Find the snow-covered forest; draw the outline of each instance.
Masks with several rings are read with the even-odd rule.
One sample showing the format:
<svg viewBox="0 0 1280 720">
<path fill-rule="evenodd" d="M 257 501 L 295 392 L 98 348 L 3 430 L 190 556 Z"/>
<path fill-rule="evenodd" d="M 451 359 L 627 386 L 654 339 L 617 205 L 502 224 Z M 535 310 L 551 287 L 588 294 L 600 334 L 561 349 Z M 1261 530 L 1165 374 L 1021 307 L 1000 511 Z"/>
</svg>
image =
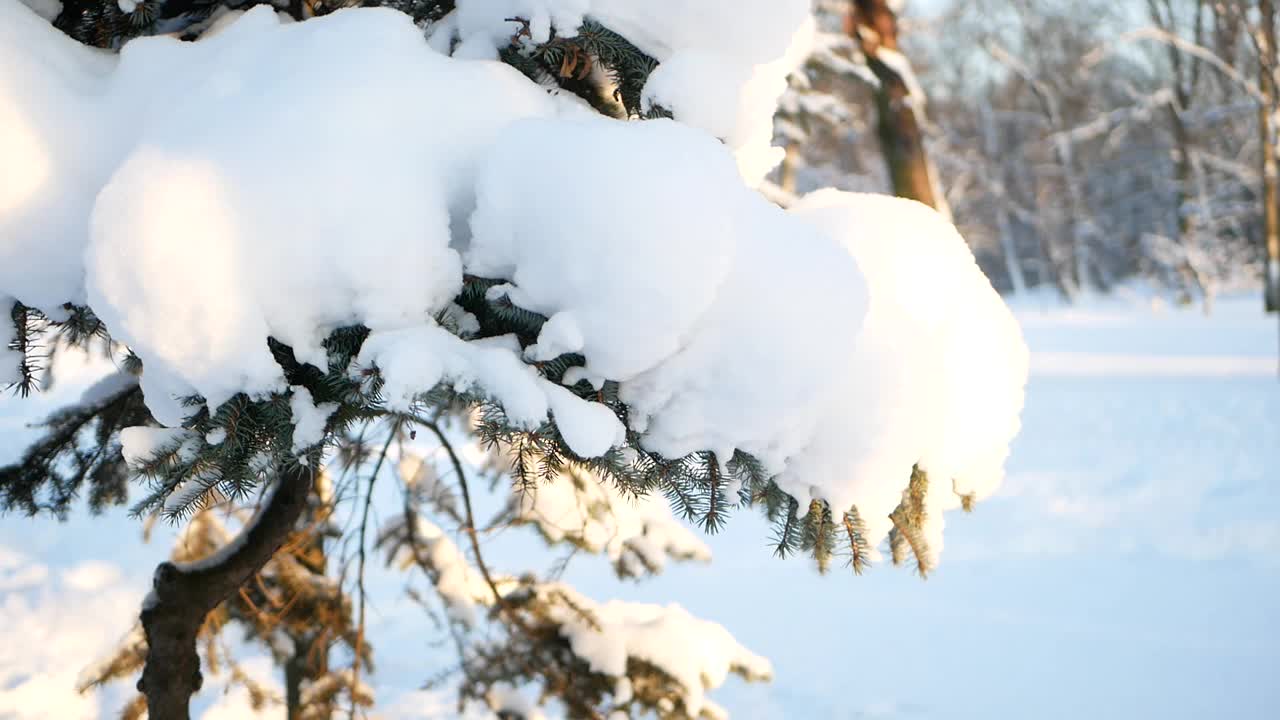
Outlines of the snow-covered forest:
<svg viewBox="0 0 1280 720">
<path fill-rule="evenodd" d="M 1070 297 L 1140 279 L 1168 288 L 1186 301 L 1211 303 L 1214 294 L 1257 288 L 1266 272 L 1267 240 L 1280 232 L 1262 197 L 1275 197 L 1275 180 L 1264 190 L 1264 158 L 1274 155 L 1276 126 L 1275 39 L 1266 29 L 1275 16 L 1271 3 L 1251 0 L 1132 0 L 1128 2 L 1033 0 L 943 0 L 911 4 L 897 31 L 901 54 L 914 66 L 923 133 L 939 191 L 989 277 L 1005 293 L 1043 286 Z M 877 127 L 876 78 L 858 58 L 862 50 L 845 28 L 848 2 L 818 2 L 823 32 L 806 74 L 794 78 L 779 126 L 780 134 L 797 147 L 784 183 L 803 192 L 822 185 L 881 192 L 895 187 L 885 170 Z"/>
<path fill-rule="evenodd" d="M 1264 600 L 1278 587 L 1280 416 L 1275 313 L 1280 307 L 1280 205 L 1276 204 L 1280 66 L 1272 0 L 912 0 L 0 0 L 0 408 L 0 718 L 576 719 L 1274 717 L 1277 619 Z"/>
</svg>

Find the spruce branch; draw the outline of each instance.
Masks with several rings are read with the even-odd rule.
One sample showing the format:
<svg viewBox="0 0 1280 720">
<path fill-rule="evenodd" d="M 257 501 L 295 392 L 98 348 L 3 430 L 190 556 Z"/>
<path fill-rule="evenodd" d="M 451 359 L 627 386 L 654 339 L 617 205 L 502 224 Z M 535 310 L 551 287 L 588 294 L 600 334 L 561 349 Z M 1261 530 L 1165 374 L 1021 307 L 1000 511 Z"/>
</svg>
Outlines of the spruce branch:
<svg viewBox="0 0 1280 720">
<path fill-rule="evenodd" d="M 819 572 L 825 574 L 829 568 L 830 562 L 835 544 L 835 529 L 829 505 L 824 501 L 815 499 L 811 501 L 807 515 L 802 542 L 803 546 L 810 549 L 818 567 Z"/>
<path fill-rule="evenodd" d="M 866 538 L 865 525 L 855 505 L 844 515 L 843 522 L 847 535 L 849 546 L 850 558 L 849 562 L 851 567 L 856 575 L 861 575 L 869 565 L 869 557 L 870 548 Z"/>
<path fill-rule="evenodd" d="M 798 513 L 799 503 L 793 498 L 789 498 L 785 512 L 779 515 L 779 519 L 775 527 L 775 537 L 774 541 L 775 555 L 780 558 L 784 558 L 795 551 L 800 543 L 800 537 Z"/>
<path fill-rule="evenodd" d="M 701 527 L 707 532 L 714 534 L 724 527 L 726 516 L 723 500 L 721 469 L 714 453 L 705 453 L 701 455 L 705 462 L 708 489 L 706 509 L 702 517 Z"/>
<path fill-rule="evenodd" d="M 29 515 L 47 511 L 64 518 L 73 501 L 87 483 L 91 510 L 99 510 L 106 505 L 122 501 L 126 495 L 125 486 L 128 475 L 117 437 L 122 428 L 150 423 L 150 416 L 143 403 L 141 391 L 135 381 L 125 380 L 119 389 L 90 402 L 65 408 L 55 413 L 42 423 L 47 434 L 27 449 L 16 463 L 0 468 L 0 511 L 18 509 Z"/>
<path fill-rule="evenodd" d="M 13 387 L 19 395 L 26 398 L 37 385 L 38 368 L 33 361 L 33 353 L 36 311 L 18 302 L 13 302 L 9 312 L 10 320 L 14 327 L 13 339 L 6 348 L 18 355 L 18 369 L 19 379 Z"/>
<path fill-rule="evenodd" d="M 926 505 L 929 480 L 928 474 L 917 465 L 913 466 L 908 486 L 903 493 L 903 500 L 890 516 L 893 523 L 893 528 L 890 533 L 890 544 L 894 565 L 900 565 L 905 561 L 908 548 L 914 558 L 917 572 L 924 579 L 933 569 L 934 561 L 923 532 L 928 518 Z"/>
<path fill-rule="evenodd" d="M 893 524 L 889 537 L 893 561 L 895 565 L 901 565 L 905 562 L 908 549 L 915 561 L 915 569 L 922 578 L 926 578 L 932 569 L 932 562 L 927 544 L 918 528 L 911 525 L 906 512 L 900 508 L 889 516 Z"/>
</svg>

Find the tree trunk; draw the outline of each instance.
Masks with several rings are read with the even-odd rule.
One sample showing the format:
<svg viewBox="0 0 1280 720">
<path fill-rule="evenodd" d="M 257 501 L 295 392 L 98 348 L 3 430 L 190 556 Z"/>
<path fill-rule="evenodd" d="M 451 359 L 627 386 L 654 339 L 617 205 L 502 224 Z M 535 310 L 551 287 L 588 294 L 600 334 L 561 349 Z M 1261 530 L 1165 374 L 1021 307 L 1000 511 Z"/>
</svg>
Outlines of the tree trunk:
<svg viewBox="0 0 1280 720">
<path fill-rule="evenodd" d="M 324 633 L 315 628 L 309 628 L 298 634 L 291 632 L 293 644 L 293 654 L 285 664 L 285 680 L 287 720 L 300 720 L 304 709 L 308 709 L 315 720 L 328 720 L 332 714 L 332 707 L 318 707 L 304 708 L 302 704 L 302 690 L 304 685 L 320 679 L 329 673 L 329 654 Z M 327 553 L 324 546 L 324 533 L 313 532 L 308 534 L 304 552 L 298 553 L 297 559 L 308 571 L 324 577 L 327 570 Z M 313 503 L 304 525 L 321 522 L 328 517 L 329 501 L 317 492 L 312 495 Z"/>
<path fill-rule="evenodd" d="M 999 174 L 996 184 L 999 191 L 999 197 L 995 205 L 998 235 L 1014 296 L 1023 296 L 1026 292 L 1026 282 L 1020 258 L 1018 256 L 1006 205 L 1007 198 L 1005 165 L 999 161 L 1000 152 L 998 132 L 993 112 L 989 106 L 984 105 L 980 110 L 983 126 L 984 151 L 989 161 L 995 165 Z"/>
<path fill-rule="evenodd" d="M 147 660 L 137 689 L 146 696 L 149 720 L 189 720 L 189 700 L 200 688 L 203 680 L 196 645 L 197 635 L 208 613 L 259 571 L 284 543 L 305 507 L 312 480 L 312 470 L 304 466 L 278 469 L 276 485 L 265 505 L 240 535 L 221 552 L 203 561 L 180 565 L 169 562 L 161 563 L 155 571 L 152 591 L 144 601 L 140 616 L 148 644 Z"/>
<path fill-rule="evenodd" d="M 854 0 L 846 29 L 864 53 L 868 67 L 880 82 L 875 94 L 878 117 L 878 133 L 882 152 L 895 195 L 917 200 L 946 213 L 946 205 L 937 188 L 924 146 L 923 123 L 917 111 L 923 109 L 924 98 L 912 94 L 914 83 L 909 66 L 898 48 L 896 16 L 885 0 Z"/>
<path fill-rule="evenodd" d="M 1278 174 L 1275 141 L 1275 114 L 1277 109 L 1276 62 L 1276 14 L 1273 0 L 1260 0 L 1259 7 L 1262 25 L 1259 57 L 1260 67 L 1260 87 L 1264 98 L 1259 117 L 1263 185 L 1262 196 L 1264 223 L 1264 237 L 1267 262 L 1266 270 L 1265 303 L 1267 312 L 1280 312 L 1280 206 L 1277 194 Z"/>
<path fill-rule="evenodd" d="M 1193 236 L 1186 246 L 1187 258 L 1187 265 L 1202 293 L 1203 307 L 1206 316 L 1212 313 L 1217 290 L 1217 281 L 1211 268 L 1202 268 L 1200 264 L 1201 259 L 1199 238 Z M 1212 232 L 1214 227 L 1213 218 L 1209 215 L 1211 206 L 1209 191 L 1202 160 L 1199 154 L 1188 149 L 1191 154 L 1191 163 L 1198 205 L 1201 207 L 1200 228 Z"/>
<path fill-rule="evenodd" d="M 1176 269 L 1181 276 L 1184 289 L 1189 296 L 1193 290 L 1199 290 L 1204 300 L 1206 312 L 1211 304 L 1211 289 L 1193 259 L 1198 250 L 1199 238 L 1196 234 L 1211 223 L 1205 219 L 1211 208 L 1205 203 L 1206 193 L 1198 190 L 1198 211 L 1194 220 L 1189 210 L 1193 182 L 1203 180 L 1199 175 L 1193 178 L 1192 158 L 1193 154 L 1192 139 L 1183 114 L 1188 112 L 1194 99 L 1201 61 L 1195 56 L 1184 56 L 1183 50 L 1170 43 L 1167 49 L 1172 74 L 1173 96 L 1165 107 L 1174 144 L 1174 204 L 1176 215 L 1174 224 L 1175 240 L 1184 251 L 1184 259 Z M 1157 27 L 1172 35 L 1177 35 L 1180 31 L 1174 0 L 1147 0 L 1150 19 Z M 1192 9 L 1192 41 L 1198 46 L 1203 44 L 1204 26 L 1204 0 L 1197 0 Z"/>
<path fill-rule="evenodd" d="M 302 691 L 305 684 L 315 681 L 328 674 L 328 652 L 319 633 L 309 633 L 304 637 L 294 638 L 294 652 L 285 665 L 284 670 L 285 678 L 286 716 L 288 720 L 301 720 L 304 709 L 312 710 L 310 717 L 322 720 L 331 717 L 330 708 L 304 708 L 302 704 Z"/>
</svg>

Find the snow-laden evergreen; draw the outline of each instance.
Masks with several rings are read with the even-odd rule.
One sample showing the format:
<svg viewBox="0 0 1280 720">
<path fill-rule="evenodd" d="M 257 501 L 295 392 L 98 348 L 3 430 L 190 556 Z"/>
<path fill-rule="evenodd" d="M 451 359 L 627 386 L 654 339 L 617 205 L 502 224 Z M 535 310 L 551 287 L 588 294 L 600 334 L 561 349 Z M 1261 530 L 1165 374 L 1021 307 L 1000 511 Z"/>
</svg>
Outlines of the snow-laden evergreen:
<svg viewBox="0 0 1280 720">
<path fill-rule="evenodd" d="M 404 16 L 387 10 L 350 10 L 298 24 L 282 23 L 269 8 L 258 7 L 192 42 L 140 37 L 113 59 L 94 55 L 61 36 L 13 0 L 4 0 L 4 99 L 6 149 L 47 171 L 4 189 L 3 246 L 11 258 L 1 292 L 52 313 L 64 302 L 87 303 L 111 334 L 141 358 L 146 406 L 161 423 L 177 427 L 192 411 L 184 399 L 198 395 L 212 411 L 239 393 L 258 399 L 290 388 L 266 338 L 288 345 L 298 361 L 334 371 L 322 342 L 337 328 L 361 324 L 372 331 L 352 371 L 378 371 L 393 408 L 444 382 L 493 397 L 517 425 L 532 428 L 553 416 L 570 449 L 582 457 L 600 456 L 628 440 L 609 410 L 541 378 L 527 361 L 582 354 L 581 379 L 615 382 L 638 446 L 671 459 L 710 450 L 723 464 L 740 452 L 755 458 L 805 509 L 816 498 L 840 512 L 858 505 L 872 546 L 883 537 L 914 464 L 936 473 L 931 511 L 959 504 L 959 495 L 990 494 L 1016 425 L 1026 367 L 1019 332 L 950 225 L 914 205 L 825 196 L 823 212 L 783 212 L 747 188 L 730 148 L 702 130 L 665 119 L 626 124 L 594 115 L 492 61 L 451 59 L 433 50 Z M 598 9 L 661 60 L 686 47 L 712 53 L 750 74 L 765 60 L 782 62 L 809 22 L 803 11 L 735 9 L 734 17 L 751 19 L 732 40 L 671 20 L 679 14 L 623 11 Z M 534 346 L 461 340 L 435 324 L 461 290 L 464 274 L 501 280 L 511 304 L 549 317 Z M 459 7 L 456 30 L 466 43 L 504 23 L 514 9 L 473 2 Z M 95 127 L 119 129 L 86 152 L 43 118 L 73 115 Z M 295 450 L 322 439 L 310 398 L 295 390 Z M 582 18 L 559 3 L 536 4 L 530 19 L 535 42 L 545 15 L 575 33 Z M 743 122 L 769 118 L 760 106 L 738 103 Z M 706 112 L 725 112 L 721 97 L 702 97 Z M 704 25 L 720 17 L 707 8 L 689 18 Z M 47 273 L 37 284 L 19 265 Z"/>
<path fill-rule="evenodd" d="M 921 575 L 932 570 L 942 546 L 942 514 L 993 493 L 1017 427 L 1028 363 L 1020 331 L 952 224 L 920 203 L 823 190 L 782 209 L 757 189 L 782 154 L 770 145 L 774 108 L 814 34 L 804 2 L 626 2 L 622 0 L 464 0 L 405 9 L 352 8 L 291 16 L 267 6 L 157 18 L 151 5 L 110 6 L 54 21 L 67 35 L 120 52 L 86 50 L 14 0 L 0 0 L 0 148 L 26 167 L 0 190 L 0 298 L 11 298 L 7 363 L 24 391 L 38 384 L 40 347 L 103 345 L 128 377 L 50 419 L 48 437 L 0 474 L 3 506 L 63 512 L 82 487 L 122 503 L 127 474 L 150 479 L 152 491 L 134 509 L 181 520 L 212 505 L 242 503 L 263 488 L 256 513 L 206 554 L 159 565 L 141 616 L 146 644 L 131 656 L 147 701 L 160 716 L 179 715 L 200 686 L 198 644 L 208 613 L 287 548 L 321 580 L 353 655 L 351 667 L 314 673 L 289 694 L 324 705 L 345 687 L 353 703 L 372 702 L 363 686 L 366 535 L 390 562 L 428 578 L 459 651 L 461 696 L 502 708 L 526 685 L 540 685 L 577 717 L 656 711 L 664 717 L 723 717 L 705 694 L 732 674 L 764 680 L 772 669 L 719 626 L 676 607 L 593 601 L 551 577 L 503 574 L 483 559 L 483 531 L 530 524 L 548 541 L 607 555 L 621 578 L 658 573 L 668 559 L 707 559 L 706 549 L 656 500 L 714 531 L 736 505 L 759 505 L 777 526 L 777 551 L 811 550 L 822 570 L 841 549 L 860 574 L 885 538 L 896 564 L 913 555 Z M 335 498 L 322 471 L 327 458 L 368 480 L 356 483 L 357 610 L 327 576 L 324 542 L 295 526 L 310 523 L 328 536 Z M 514 495 L 488 529 L 478 526 L 456 434 L 468 434 L 497 456 Z M 391 454 L 399 454 L 404 512 L 370 533 L 373 486 Z M 462 497 L 447 503 L 426 467 L 403 450 L 424 431 Z M 271 649 L 287 665 L 319 641 L 305 623 L 288 631 L 294 650 Z M 99 133 L 61 143 L 70 119 Z"/>
</svg>

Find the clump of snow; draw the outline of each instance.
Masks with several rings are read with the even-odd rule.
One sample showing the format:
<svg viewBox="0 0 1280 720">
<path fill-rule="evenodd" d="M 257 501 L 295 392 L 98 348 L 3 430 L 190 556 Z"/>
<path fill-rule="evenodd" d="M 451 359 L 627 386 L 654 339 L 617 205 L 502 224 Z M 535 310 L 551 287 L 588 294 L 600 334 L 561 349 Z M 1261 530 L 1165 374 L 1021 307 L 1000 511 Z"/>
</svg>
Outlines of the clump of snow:
<svg viewBox="0 0 1280 720">
<path fill-rule="evenodd" d="M 516 342 L 466 342 L 437 326 L 429 325 L 402 330 L 370 334 L 357 358 L 354 372 L 375 367 L 384 381 L 382 393 L 391 409 L 411 412 L 416 397 L 445 381 L 458 391 L 481 390 L 500 404 L 511 424 L 528 429 L 536 428 L 552 414 L 568 446 L 582 457 L 597 457 L 625 440 L 625 430 L 608 406 L 582 400 L 567 390 L 540 377 L 533 367 L 522 363 Z"/>
<path fill-rule="evenodd" d="M 401 516 L 388 523 L 379 535 L 376 546 L 385 549 L 387 564 L 395 563 L 405 568 L 418 564 L 430 570 L 437 591 L 445 602 L 447 611 L 451 618 L 469 627 L 475 626 L 477 619 L 477 608 L 494 604 L 493 592 L 479 571 L 473 568 L 465 556 L 442 529 L 419 515 L 408 516 Z"/>
<path fill-rule="evenodd" d="M 765 63 L 786 55 L 794 40 L 794 34 L 810 20 L 808 0 L 701 0 L 695 3 L 684 0 L 651 0 L 642 4 L 626 0 L 592 0 L 588 14 L 661 61 L 674 52 L 684 49 L 701 48 L 752 63 Z"/>
<path fill-rule="evenodd" d="M 520 18 L 529 22 L 531 39 L 538 44 L 550 39 L 552 28 L 559 37 L 575 36 L 584 18 L 590 17 L 626 38 L 643 51 L 661 61 L 679 49 L 702 48 L 753 63 L 763 63 L 785 55 L 792 41 L 792 34 L 810 18 L 806 0 L 650 0 L 641 4 L 628 0 L 457 0 L 456 32 L 464 39 L 485 36 L 494 43 L 494 49 L 506 45 L 520 26 L 511 19 Z"/>
<path fill-rule="evenodd" d="M 482 42 L 491 43 L 491 49 L 496 53 L 497 49 L 508 44 L 520 25 L 512 20 L 517 17 L 528 22 L 531 42 L 542 43 L 550 40 L 553 26 L 560 37 L 570 37 L 576 34 L 592 0 L 459 0 L 456 4 L 456 31 L 463 41 L 478 44 Z"/>
<path fill-rule="evenodd" d="M 535 525 L 549 542 L 567 540 L 591 552 L 605 553 L 617 567 L 620 575 L 632 577 L 661 572 L 669 558 L 711 561 L 710 549 L 671 515 L 669 506 L 659 493 L 636 498 L 623 496 L 608 483 L 580 471 L 569 469 L 554 478 L 514 495 L 511 501 L 517 520 Z"/>
<path fill-rule="evenodd" d="M 524 720 L 548 720 L 546 716 L 533 700 L 524 695 L 517 687 L 505 682 L 498 682 L 491 686 L 486 694 L 485 699 L 490 709 L 502 716 L 511 716 L 518 717 Z"/>
<path fill-rule="evenodd" d="M 163 512 L 170 514 L 180 513 L 196 505 L 205 494 L 216 482 L 216 478 L 197 477 L 183 480 L 174 486 L 165 498 L 163 505 Z"/>
<path fill-rule="evenodd" d="M 788 214 L 744 184 L 742 149 L 768 140 L 769 117 L 808 22 L 804 0 L 463 0 L 447 25 L 474 46 L 509 42 L 513 16 L 528 19 L 535 38 L 574 30 L 585 16 L 600 21 L 660 60 L 648 96 L 671 104 L 677 119 L 632 123 L 587 117 L 501 63 L 452 59 L 436 52 L 407 17 L 385 9 L 348 9 L 302 23 L 283 24 L 269 7 L 254 7 L 195 43 L 159 37 L 130 41 L 117 58 L 80 48 L 13 0 L 0 0 L 0 157 L 18 159 L 0 167 L 0 294 L 42 308 L 86 300 L 112 333 L 143 359 L 142 391 L 154 418 L 176 428 L 193 409 L 180 400 L 200 395 L 213 407 L 240 392 L 255 397 L 290 391 L 266 338 L 289 344 L 301 361 L 327 366 L 321 341 L 336 327 L 362 323 L 372 330 L 351 373 L 376 369 L 389 408 L 403 411 L 440 382 L 493 397 L 516 426 L 532 429 L 552 417 L 571 451 L 592 458 L 627 443 L 627 429 L 605 404 L 585 400 L 538 375 L 532 364 L 574 351 L 586 360 L 568 379 L 616 383 L 642 447 L 671 458 L 709 449 L 724 463 L 739 451 L 754 455 L 803 506 L 820 497 L 838 513 L 857 505 L 875 543 L 916 464 L 930 472 L 930 547 L 941 528 L 941 509 L 994 490 L 1021 405 L 1027 358 L 1017 328 L 953 227 L 934 212 L 908 202 L 834 193 L 811 197 Z M 492 291 L 549 318 L 535 345 L 523 350 L 514 337 L 462 340 L 475 321 L 453 305 L 465 273 L 508 281 Z M 295 450 L 319 442 L 328 411 L 294 388 Z M 166 442 L 199 440 L 134 428 L 125 435 L 127 457 L 135 464 Z M 713 72 L 732 80 L 731 87 L 696 94 L 692 80 Z M 88 123 L 105 129 L 91 138 L 77 129 Z"/>
<path fill-rule="evenodd" d="M 773 147 L 773 119 L 779 99 L 787 89 L 786 77 L 800 66 L 812 46 L 814 25 L 805 0 L 718 0 L 693 3 L 671 0 L 636 4 L 622 0 L 596 0 L 592 15 L 660 60 L 645 88 L 645 98 L 669 108 L 677 119 L 708 131 L 725 141 L 734 152 L 741 174 L 750 186 L 758 186 L 783 157 L 783 149 Z"/>
<path fill-rule="evenodd" d="M 293 453 L 301 453 L 323 440 L 325 426 L 328 419 L 338 408 L 338 403 L 326 403 L 316 404 L 310 391 L 303 386 L 292 386 L 290 403 L 294 425 L 293 438 Z"/>
<path fill-rule="evenodd" d="M 42 18 L 51 22 L 55 19 L 62 10 L 63 6 L 61 0 L 19 0 L 25 5 Z"/>
<path fill-rule="evenodd" d="M 536 362 L 546 362 L 567 353 L 578 353 L 584 349 L 585 339 L 572 313 L 556 313 L 545 322 L 540 330 L 537 343 L 525 349 L 524 356 L 529 360 Z"/>
<path fill-rule="evenodd" d="M 844 377 L 866 306 L 866 289 L 856 264 L 838 244 L 755 195 L 741 207 L 740 233 L 730 272 L 710 309 L 698 319 L 686 344 L 662 364 L 622 384 L 620 396 L 631 409 L 632 429 L 642 433 L 644 447 L 671 458 L 702 450 L 714 450 L 724 463 L 739 449 L 755 456 L 772 472 L 780 472 L 789 460 L 805 450 L 823 417 L 817 411 L 830 396 L 830 387 Z M 822 460 L 840 462 L 840 458 L 828 456 Z"/>
<path fill-rule="evenodd" d="M 120 394 L 138 385 L 139 377 L 133 374 L 122 370 L 108 375 L 88 386 L 82 393 L 78 404 L 82 406 L 94 405 Z"/>
<path fill-rule="evenodd" d="M 519 427 L 533 428 L 545 418 L 548 410 L 545 394 L 538 387 L 539 378 L 533 368 L 523 363 L 511 345 L 518 349 L 518 343 L 468 343 L 436 326 L 429 325 L 403 330 L 370 333 L 355 363 L 357 369 L 377 368 L 383 381 L 382 392 L 389 409 L 411 413 L 417 396 L 448 380 L 460 392 L 480 387 L 501 403 L 512 423 Z"/>
<path fill-rule="evenodd" d="M 643 91 L 646 106 L 660 106 L 670 111 L 677 120 L 711 132 L 733 149 L 742 176 L 751 186 L 759 186 L 785 155 L 783 149 L 772 145 L 774 134 L 774 115 L 781 99 L 788 89 L 787 79 L 802 63 L 812 47 L 813 25 L 809 22 L 794 27 L 791 41 L 784 55 L 771 57 L 767 61 L 753 62 L 722 52 L 697 49 L 684 49 L 674 52 L 651 73 Z M 717 78 L 715 82 L 706 82 L 709 77 Z"/>
<path fill-rule="evenodd" d="M 520 291 L 512 301 L 555 319 L 548 337 L 570 322 L 587 358 L 587 371 L 621 381 L 653 366 L 679 348 L 697 316 L 711 304 L 732 258 L 734 237 L 741 232 L 737 214 L 750 195 L 737 179 L 732 160 L 717 142 L 694 130 L 666 120 L 627 124 L 596 119 L 591 121 L 526 121 L 506 132 L 478 176 L 477 208 L 471 219 L 472 244 L 466 256 L 467 270 L 480 276 L 507 279 Z M 608 162 L 564 162 L 577 156 L 607 158 Z"/>
<path fill-rule="evenodd" d="M 645 87 L 644 96 L 650 106 L 657 105 L 672 110 L 678 120 L 701 128 L 724 140 L 732 146 L 736 144 L 741 110 L 740 91 L 750 80 L 752 68 L 735 65 L 730 59 L 718 54 L 694 50 L 677 52 L 652 71 Z M 723 78 L 724 82 L 706 83 L 705 77 Z"/>
<path fill-rule="evenodd" d="M 589 458 L 602 456 L 612 448 L 622 445 L 626 438 L 625 428 L 611 409 L 600 403 L 583 400 L 565 388 L 542 379 L 540 385 L 546 393 L 551 415 L 558 431 L 567 446 L 579 456 Z"/>
<path fill-rule="evenodd" d="M 416 325 L 447 305 L 461 286 L 461 266 L 450 244 L 449 204 L 467 201 L 467 166 L 513 117 L 550 111 L 546 97 L 506 66 L 448 60 L 427 49 L 412 22 L 392 11 L 345 12 L 307 23 L 283 25 L 268 8 L 254 8 L 213 37 L 191 44 L 152 38 L 128 44 L 114 75 L 115 96 L 148 109 L 140 120 L 146 143 L 130 151 L 96 200 L 86 266 L 90 303 L 115 334 L 143 357 L 149 375 L 164 374 L 175 379 L 147 395 L 153 410 L 183 385 L 216 405 L 241 390 L 253 394 L 284 390 L 282 374 L 266 348 L 268 334 L 291 346 L 301 361 L 325 366 L 320 341 L 335 327 L 361 322 L 376 331 Z M 160 70 L 200 81 L 183 83 L 182 102 L 155 103 L 153 91 Z M 285 62 L 298 70 L 287 74 L 260 72 Z M 334 127 L 359 142 L 332 142 Z M 230 110 L 236 115 L 235 125 L 211 120 Z M 341 193 L 317 193 L 317 189 L 341 186 Z"/>
<path fill-rule="evenodd" d="M 137 426 L 123 429 L 120 435 L 123 457 L 128 464 L 134 466 L 142 465 L 152 460 L 158 455 L 176 450 L 180 456 L 194 457 L 194 445 L 198 440 L 198 436 L 193 432 L 184 428 L 162 428 Z"/>
<path fill-rule="evenodd" d="M 824 191 L 804 197 L 792 211 L 840 240 L 863 268 L 870 291 L 869 312 L 845 376 L 831 391 L 836 408 L 821 425 L 814 443 L 780 478 L 780 484 L 794 495 L 803 496 L 805 486 L 841 511 L 856 504 L 867 524 L 869 542 L 878 542 L 889 529 L 888 514 L 897 506 L 913 463 L 930 474 L 926 536 L 933 554 L 941 548 L 942 510 L 960 506 L 960 494 L 987 497 L 1000 483 L 1009 444 L 1017 432 L 1028 370 L 1028 352 L 1015 319 L 983 275 L 958 232 L 936 212 L 917 202 L 884 196 Z"/>
<path fill-rule="evenodd" d="M 426 499 L 450 512 L 456 511 L 456 503 L 450 488 L 446 484 L 441 482 L 433 464 L 410 448 L 402 448 L 397 465 L 397 474 L 402 484 L 417 497 Z"/>
<path fill-rule="evenodd" d="M 614 600 L 604 603 L 597 603 L 562 584 L 552 583 L 538 586 L 536 592 L 547 604 L 548 616 L 560 625 L 560 632 L 569 642 L 574 653 L 587 662 L 592 671 L 620 678 L 626 677 L 627 658 L 644 660 L 665 672 L 684 688 L 683 703 L 689 716 L 696 717 L 707 707 L 706 691 L 722 686 L 731 672 L 737 672 L 752 680 L 768 679 L 773 674 L 770 662 L 746 649 L 721 625 L 694 617 L 678 605 L 659 606 Z"/>
<path fill-rule="evenodd" d="M 84 301 L 82 253 L 88 239 L 87 220 L 95 196 L 109 176 L 118 149 L 110 139 L 119 129 L 106 115 L 102 89 L 115 62 L 112 57 L 77 44 L 25 6 L 13 0 L 0 0 L 0 159 L 0 293 L 37 308 L 51 310 L 67 301 Z M 96 127 L 98 132 L 84 133 L 85 127 Z"/>
<path fill-rule="evenodd" d="M 448 28 L 435 31 L 438 37 L 446 33 L 461 40 L 454 56 L 495 58 L 498 48 L 506 46 L 522 27 L 515 19 L 528 21 L 529 42 L 544 43 L 554 35 L 564 38 L 575 37 L 584 19 L 591 18 L 621 35 L 659 62 L 645 89 L 645 101 L 671 109 L 678 120 L 703 129 L 724 140 L 735 153 L 743 176 L 751 186 L 758 185 L 781 159 L 783 151 L 772 147 L 772 119 L 778 100 L 786 89 L 786 77 L 799 66 L 811 47 L 814 26 L 805 0 L 651 0 L 641 3 L 630 0 L 460 0 Z M 448 47 L 441 38 L 438 47 Z"/>
</svg>

